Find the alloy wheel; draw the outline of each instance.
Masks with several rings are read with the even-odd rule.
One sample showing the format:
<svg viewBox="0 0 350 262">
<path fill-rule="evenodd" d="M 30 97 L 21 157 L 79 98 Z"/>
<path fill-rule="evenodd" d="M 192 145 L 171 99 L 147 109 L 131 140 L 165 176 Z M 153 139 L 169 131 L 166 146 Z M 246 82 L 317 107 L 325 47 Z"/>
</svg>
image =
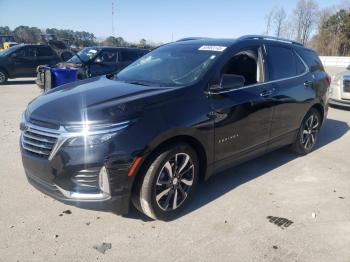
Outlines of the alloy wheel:
<svg viewBox="0 0 350 262">
<path fill-rule="evenodd" d="M 316 114 L 312 114 L 306 121 L 304 127 L 301 138 L 301 142 L 303 146 L 306 150 L 309 150 L 315 145 L 319 130 L 320 123 L 319 118 Z"/>
<path fill-rule="evenodd" d="M 173 156 L 165 163 L 160 172 L 157 179 L 156 186 L 156 202 L 159 207 L 164 211 L 168 211 L 176 209 L 183 204 L 186 199 L 191 188 L 194 182 L 194 166 L 193 162 L 191 158 L 188 154 L 184 153 L 178 153 Z"/>
</svg>

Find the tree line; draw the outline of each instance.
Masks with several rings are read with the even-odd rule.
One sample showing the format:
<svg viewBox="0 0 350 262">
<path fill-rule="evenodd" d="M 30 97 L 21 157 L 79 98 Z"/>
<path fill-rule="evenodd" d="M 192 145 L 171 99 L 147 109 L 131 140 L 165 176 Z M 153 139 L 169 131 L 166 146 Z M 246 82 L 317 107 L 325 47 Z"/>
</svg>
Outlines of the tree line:
<svg viewBox="0 0 350 262">
<path fill-rule="evenodd" d="M 320 10 L 318 3 L 313 0 L 299 0 L 292 13 L 287 14 L 283 7 L 274 7 L 266 14 L 265 19 L 266 27 L 264 33 L 266 35 L 281 37 L 298 41 L 305 45 L 315 49 L 320 55 L 341 56 L 350 56 L 350 9 L 347 3 L 345 4 L 337 6 L 331 6 Z"/>
<path fill-rule="evenodd" d="M 110 36 L 105 39 L 101 41 L 98 41 L 94 34 L 89 32 L 83 31 L 76 31 L 68 29 L 64 29 L 48 28 L 43 30 L 36 27 L 32 27 L 26 26 L 21 25 L 12 30 L 7 26 L 0 26 L 0 35 L 10 35 L 14 36 L 16 42 L 21 43 L 38 43 L 42 42 L 42 34 L 52 34 L 56 36 L 58 40 L 65 42 L 69 46 L 74 46 L 79 49 L 84 47 L 100 45 L 108 46 L 123 47 L 132 47 L 151 48 L 155 47 L 155 44 L 144 39 L 142 39 L 137 43 L 132 43 L 128 42 L 121 37 Z"/>
</svg>

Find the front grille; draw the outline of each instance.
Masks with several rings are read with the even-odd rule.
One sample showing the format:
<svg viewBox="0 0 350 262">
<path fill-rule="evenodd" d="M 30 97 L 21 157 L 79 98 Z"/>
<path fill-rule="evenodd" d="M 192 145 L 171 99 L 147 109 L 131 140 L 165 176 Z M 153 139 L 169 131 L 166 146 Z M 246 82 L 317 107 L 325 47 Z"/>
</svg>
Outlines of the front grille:
<svg viewBox="0 0 350 262">
<path fill-rule="evenodd" d="M 42 158 L 48 158 L 51 153 L 51 152 L 57 141 L 59 134 L 52 132 L 45 131 L 39 128 L 30 127 L 28 128 L 22 132 L 22 145 L 23 149 L 30 153 Z"/>
<path fill-rule="evenodd" d="M 343 88 L 344 92 L 350 92 L 350 79 L 344 79 L 343 82 Z"/>
</svg>

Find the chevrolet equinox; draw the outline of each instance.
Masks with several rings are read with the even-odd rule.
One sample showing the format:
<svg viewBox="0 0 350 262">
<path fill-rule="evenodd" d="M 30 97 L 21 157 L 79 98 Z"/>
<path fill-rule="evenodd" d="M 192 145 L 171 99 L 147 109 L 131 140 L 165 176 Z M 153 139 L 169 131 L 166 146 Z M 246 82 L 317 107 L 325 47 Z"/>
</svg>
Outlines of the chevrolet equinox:
<svg viewBox="0 0 350 262">
<path fill-rule="evenodd" d="M 328 107 L 327 103 L 330 80 L 315 52 L 296 42 L 282 39 L 260 36 L 245 36 L 237 39 L 189 38 L 161 46 L 134 62 L 114 76 L 101 76 L 64 85 L 39 96 L 29 104 L 21 119 L 21 153 L 26 176 L 31 184 L 48 195 L 65 203 L 85 208 L 110 211 L 120 214 L 127 214 L 131 202 L 139 210 L 153 219 L 169 220 L 177 216 L 193 196 L 196 186 L 200 180 L 205 180 L 213 174 L 283 146 L 290 146 L 297 154 L 305 155 L 314 148 L 321 127 L 327 115 Z"/>
</svg>

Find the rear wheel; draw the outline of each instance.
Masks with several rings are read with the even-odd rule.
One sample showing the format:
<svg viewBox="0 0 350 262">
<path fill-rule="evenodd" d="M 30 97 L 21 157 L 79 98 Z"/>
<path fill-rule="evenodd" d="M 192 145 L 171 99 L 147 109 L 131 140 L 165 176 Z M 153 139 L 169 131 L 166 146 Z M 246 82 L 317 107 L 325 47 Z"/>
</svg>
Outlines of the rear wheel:
<svg viewBox="0 0 350 262">
<path fill-rule="evenodd" d="M 317 141 L 321 125 L 321 119 L 319 111 L 313 108 L 312 108 L 305 117 L 302 123 L 297 136 L 296 140 L 292 146 L 293 150 L 297 153 L 301 155 L 305 155 L 309 153 L 314 147 Z"/>
<path fill-rule="evenodd" d="M 181 144 L 168 147 L 155 155 L 134 193 L 133 200 L 135 207 L 148 216 L 154 219 L 169 220 L 177 216 L 191 198 L 197 185 L 198 179 L 199 164 L 197 155 L 193 148 L 186 144 Z"/>
<path fill-rule="evenodd" d="M 7 80 L 7 76 L 6 72 L 5 72 L 2 70 L 0 70 L 0 86 L 2 84 L 6 84 Z"/>
</svg>

